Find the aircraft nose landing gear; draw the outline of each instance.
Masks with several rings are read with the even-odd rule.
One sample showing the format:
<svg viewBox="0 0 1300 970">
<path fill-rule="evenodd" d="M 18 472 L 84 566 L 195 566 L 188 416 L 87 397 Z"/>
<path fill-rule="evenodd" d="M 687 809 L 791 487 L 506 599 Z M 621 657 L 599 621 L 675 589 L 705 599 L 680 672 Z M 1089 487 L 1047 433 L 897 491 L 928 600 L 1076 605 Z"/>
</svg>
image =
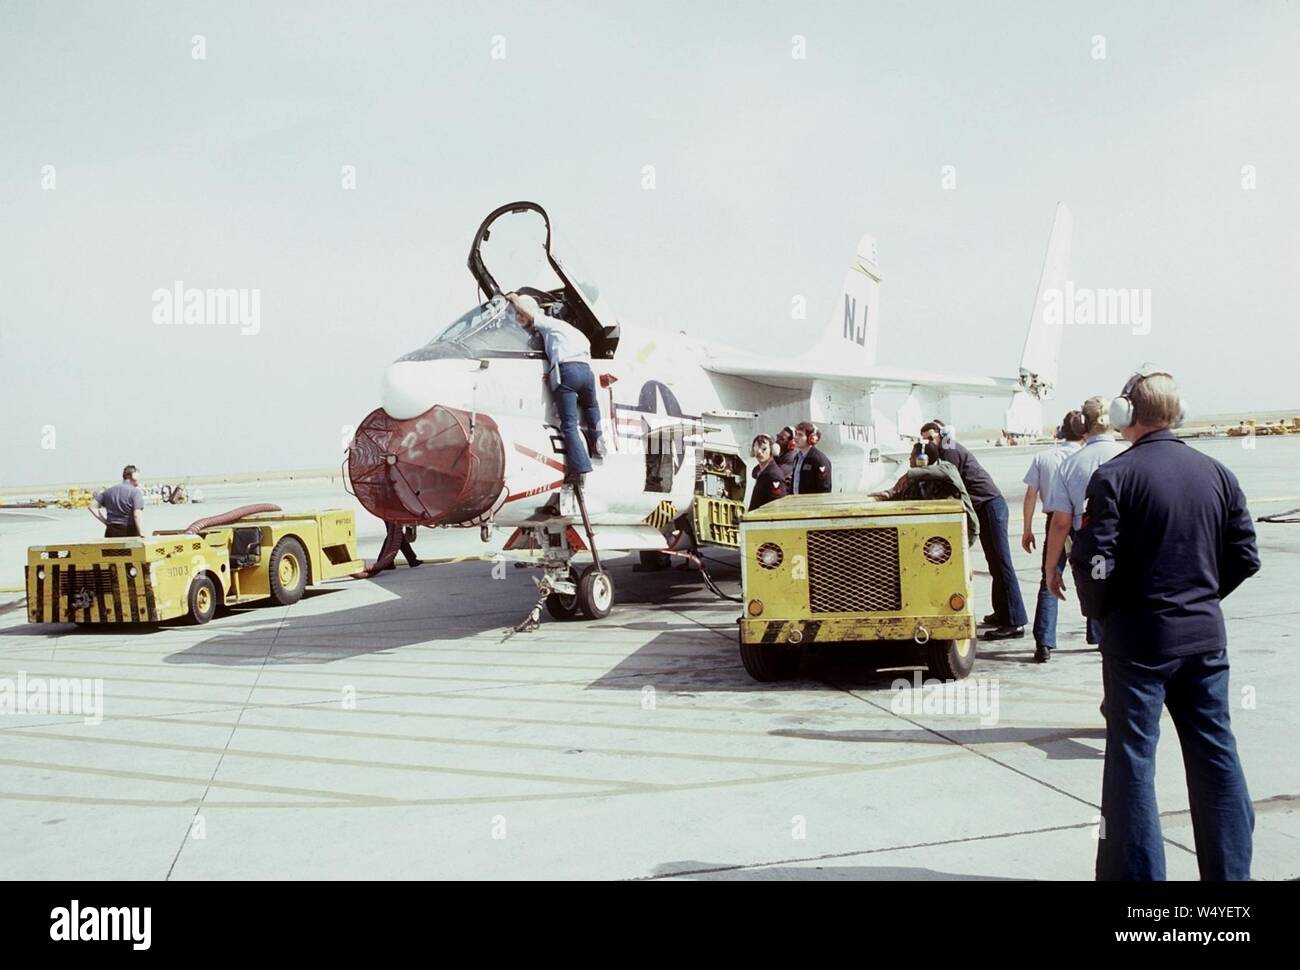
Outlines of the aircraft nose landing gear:
<svg viewBox="0 0 1300 970">
<path fill-rule="evenodd" d="M 539 564 L 543 571 L 542 578 L 533 578 L 538 590 L 538 598 L 526 617 L 511 632 L 533 632 L 540 626 L 542 606 L 554 619 L 571 620 L 583 616 L 589 619 L 603 619 L 611 613 L 614 600 L 614 584 L 611 576 L 603 569 L 588 516 L 581 487 L 575 485 L 574 490 L 582 517 L 587 539 L 586 549 L 592 555 L 593 563 L 580 571 L 573 569 L 572 558 L 581 542 L 570 526 L 560 524 L 534 527 L 525 531 L 527 548 L 541 549 L 543 553 Z"/>
</svg>

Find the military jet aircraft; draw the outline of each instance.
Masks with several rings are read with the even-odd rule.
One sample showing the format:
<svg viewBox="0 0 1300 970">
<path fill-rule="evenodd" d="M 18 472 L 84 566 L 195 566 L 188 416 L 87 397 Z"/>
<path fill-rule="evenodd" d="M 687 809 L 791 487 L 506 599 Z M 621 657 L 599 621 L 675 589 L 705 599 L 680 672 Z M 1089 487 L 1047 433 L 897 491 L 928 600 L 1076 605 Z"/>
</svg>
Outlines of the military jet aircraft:
<svg viewBox="0 0 1300 970">
<path fill-rule="evenodd" d="M 802 357 L 781 359 L 734 351 L 703 338 L 642 327 L 617 319 L 596 287 L 568 268 L 552 245 L 551 219 L 538 203 L 519 200 L 489 213 L 473 237 L 467 264 L 483 299 L 425 345 L 398 358 L 384 374 L 381 406 L 360 422 L 346 461 L 352 490 L 364 506 L 387 523 L 479 527 L 486 542 L 496 527 L 514 529 L 504 548 L 538 552 L 540 603 L 555 617 L 604 617 L 613 606 L 613 581 L 599 565 L 598 551 L 661 551 L 671 522 L 692 513 L 696 529 L 710 529 L 726 545 L 751 485 L 746 461 L 752 436 L 803 420 L 815 421 L 822 433 L 818 446 L 832 461 L 836 491 L 868 491 L 895 477 L 912 441 L 905 435 L 933 416 L 951 423 L 953 394 L 1007 397 L 1006 432 L 1037 435 L 1043 429 L 1041 403 L 1056 382 L 1061 330 L 1043 319 L 1044 293 L 1062 288 L 1068 275 L 1071 217 L 1064 204 L 1058 207 L 1017 377 L 963 377 L 876 365 L 881 276 L 873 237 L 860 240 L 831 319 L 816 344 Z M 531 294 L 546 313 L 569 321 L 589 337 L 608 449 L 578 496 L 564 482 L 564 453 L 540 335 L 520 325 L 506 292 Z M 532 230 L 540 279 L 506 278 L 504 268 L 489 269 L 493 235 L 524 219 Z M 873 393 L 884 388 L 908 393 L 896 417 L 873 405 Z M 573 555 L 592 553 L 595 564 L 577 572 Z"/>
</svg>

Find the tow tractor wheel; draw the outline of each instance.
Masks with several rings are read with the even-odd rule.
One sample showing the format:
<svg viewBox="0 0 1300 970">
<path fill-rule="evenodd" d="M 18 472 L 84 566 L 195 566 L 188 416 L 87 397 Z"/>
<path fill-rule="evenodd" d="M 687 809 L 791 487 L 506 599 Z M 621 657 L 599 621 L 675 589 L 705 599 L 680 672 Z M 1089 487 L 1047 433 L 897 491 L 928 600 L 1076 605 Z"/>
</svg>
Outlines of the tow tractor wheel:
<svg viewBox="0 0 1300 970">
<path fill-rule="evenodd" d="M 557 620 L 572 620 L 578 618 L 579 608 L 579 603 L 577 594 L 570 595 L 558 593 L 550 593 L 546 600 L 546 607 L 549 614 Z M 577 587 L 579 580 L 578 575 L 571 569 L 568 577 Z"/>
<path fill-rule="evenodd" d="M 308 561 L 305 549 L 297 539 L 292 537 L 285 537 L 276 544 L 269 561 L 269 584 L 273 601 L 280 605 L 290 605 L 299 601 L 305 592 L 307 577 Z"/>
<path fill-rule="evenodd" d="M 603 619 L 610 614 L 614 600 L 614 587 L 612 578 L 607 572 L 596 572 L 594 564 L 585 568 L 579 577 L 577 598 L 580 609 L 589 619 Z"/>
<path fill-rule="evenodd" d="M 218 599 L 214 583 L 210 577 L 206 575 L 195 576 L 190 586 L 188 594 L 188 619 L 191 624 L 200 625 L 207 623 L 215 615 Z"/>
<path fill-rule="evenodd" d="M 802 649 L 784 644 L 752 644 L 740 643 L 740 655 L 744 668 L 754 680 L 761 682 L 775 682 L 793 679 L 798 674 L 802 653 Z"/>
<path fill-rule="evenodd" d="M 930 640 L 924 647 L 927 665 L 930 674 L 940 680 L 947 681 L 963 679 L 968 676 L 973 668 L 976 657 L 976 645 L 972 638 L 956 640 Z"/>
</svg>

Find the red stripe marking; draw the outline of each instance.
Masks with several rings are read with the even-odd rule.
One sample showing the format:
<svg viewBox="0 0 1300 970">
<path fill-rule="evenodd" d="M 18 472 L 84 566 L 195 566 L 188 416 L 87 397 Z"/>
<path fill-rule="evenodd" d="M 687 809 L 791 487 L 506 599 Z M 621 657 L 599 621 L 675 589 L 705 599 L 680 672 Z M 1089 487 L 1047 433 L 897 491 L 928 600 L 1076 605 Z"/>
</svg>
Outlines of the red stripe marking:
<svg viewBox="0 0 1300 970">
<path fill-rule="evenodd" d="M 542 463 L 549 467 L 559 471 L 564 471 L 564 464 L 553 458 L 547 456 L 521 445 L 517 444 L 515 446 L 517 451 Z"/>
<path fill-rule="evenodd" d="M 540 495 L 558 489 L 564 484 L 562 480 L 546 486 L 542 486 L 532 489 L 509 495 L 503 504 L 507 504 L 513 501 L 520 499 Z"/>
</svg>

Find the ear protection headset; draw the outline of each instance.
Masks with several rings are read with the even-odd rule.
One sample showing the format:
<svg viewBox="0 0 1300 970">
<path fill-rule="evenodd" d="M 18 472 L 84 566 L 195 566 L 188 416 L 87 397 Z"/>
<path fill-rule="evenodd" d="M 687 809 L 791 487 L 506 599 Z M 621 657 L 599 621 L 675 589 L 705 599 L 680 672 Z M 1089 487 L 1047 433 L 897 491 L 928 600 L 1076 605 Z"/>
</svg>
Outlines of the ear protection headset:
<svg viewBox="0 0 1300 970">
<path fill-rule="evenodd" d="M 1112 400 L 1109 413 L 1111 426 L 1117 430 L 1122 430 L 1131 426 L 1134 422 L 1134 409 L 1130 396 L 1143 381 L 1154 376 L 1165 376 L 1173 380 L 1172 376 L 1166 372 L 1154 369 L 1150 364 L 1145 365 L 1127 381 L 1120 395 Z M 1180 397 L 1179 402 L 1179 413 L 1172 427 L 1177 428 L 1183 425 L 1187 412 L 1186 400 Z"/>
<path fill-rule="evenodd" d="M 812 430 L 807 432 L 806 435 L 810 447 L 814 446 L 820 441 L 820 430 L 813 424 Z"/>
</svg>

